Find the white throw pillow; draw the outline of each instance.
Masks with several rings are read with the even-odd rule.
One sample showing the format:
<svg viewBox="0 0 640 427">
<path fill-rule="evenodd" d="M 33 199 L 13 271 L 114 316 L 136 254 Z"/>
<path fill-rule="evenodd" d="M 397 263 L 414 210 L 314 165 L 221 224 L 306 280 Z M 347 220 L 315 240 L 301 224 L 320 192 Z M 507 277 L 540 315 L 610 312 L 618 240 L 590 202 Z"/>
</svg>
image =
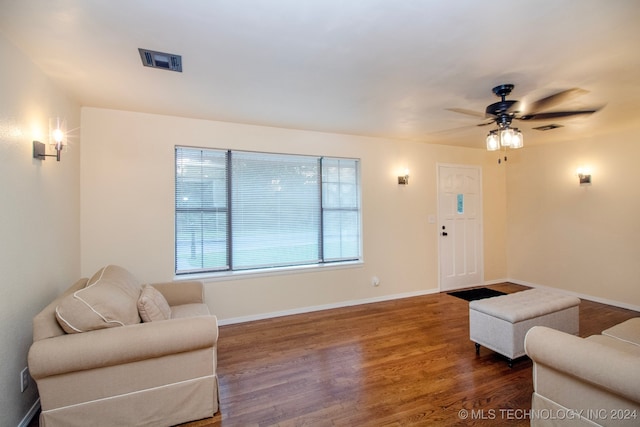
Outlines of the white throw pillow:
<svg viewBox="0 0 640 427">
<path fill-rule="evenodd" d="M 137 303 L 138 310 L 143 322 L 149 322 L 161 320 L 166 320 L 171 318 L 171 309 L 165 298 L 157 289 L 150 285 L 143 285 L 141 293 Z"/>
<path fill-rule="evenodd" d="M 68 333 L 79 333 L 93 330 L 140 323 L 140 318 L 137 307 L 137 301 L 140 294 L 140 284 L 125 268 L 109 265 L 96 272 L 85 287 L 64 298 L 56 308 L 56 317 L 63 330 Z"/>
</svg>

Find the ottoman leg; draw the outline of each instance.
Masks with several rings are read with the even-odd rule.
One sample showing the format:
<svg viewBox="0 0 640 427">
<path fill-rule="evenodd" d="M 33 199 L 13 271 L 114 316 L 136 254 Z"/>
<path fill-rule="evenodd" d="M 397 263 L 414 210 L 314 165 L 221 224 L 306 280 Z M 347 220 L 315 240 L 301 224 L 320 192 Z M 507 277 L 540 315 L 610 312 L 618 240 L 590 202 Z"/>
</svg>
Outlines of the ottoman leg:
<svg viewBox="0 0 640 427">
<path fill-rule="evenodd" d="M 480 349 L 480 344 L 476 343 L 475 342 L 476 355 L 479 355 Z"/>
</svg>

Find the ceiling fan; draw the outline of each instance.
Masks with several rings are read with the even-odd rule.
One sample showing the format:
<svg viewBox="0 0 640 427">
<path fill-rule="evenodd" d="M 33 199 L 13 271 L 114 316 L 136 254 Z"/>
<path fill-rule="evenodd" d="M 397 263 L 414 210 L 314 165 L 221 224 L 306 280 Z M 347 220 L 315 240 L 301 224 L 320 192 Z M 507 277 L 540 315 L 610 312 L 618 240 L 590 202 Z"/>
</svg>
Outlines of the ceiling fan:
<svg viewBox="0 0 640 427">
<path fill-rule="evenodd" d="M 493 93 L 502 99 L 500 101 L 487 106 L 484 113 L 460 108 L 448 108 L 449 111 L 480 117 L 486 120 L 476 126 L 486 126 L 494 123 L 499 127 L 489 132 L 487 136 L 487 150 L 494 151 L 502 148 L 521 148 L 523 144 L 523 137 L 521 132 L 516 128 L 511 127 L 513 120 L 534 121 L 557 119 L 590 114 L 597 112 L 601 107 L 581 110 L 555 111 L 545 111 L 561 103 L 587 93 L 585 89 L 575 88 L 567 89 L 526 104 L 515 100 L 507 100 L 506 98 L 514 88 L 514 84 L 502 84 L 492 89 Z M 549 128 L 559 127 L 556 125 Z"/>
</svg>

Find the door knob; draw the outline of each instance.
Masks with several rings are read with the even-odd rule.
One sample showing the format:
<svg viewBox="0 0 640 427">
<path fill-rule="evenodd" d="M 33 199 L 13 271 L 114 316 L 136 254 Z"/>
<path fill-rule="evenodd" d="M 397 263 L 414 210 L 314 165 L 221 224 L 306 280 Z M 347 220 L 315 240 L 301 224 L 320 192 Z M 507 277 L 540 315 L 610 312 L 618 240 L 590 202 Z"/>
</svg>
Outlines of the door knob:
<svg viewBox="0 0 640 427">
<path fill-rule="evenodd" d="M 446 236 L 449 234 L 446 232 L 442 232 L 441 234 L 442 236 Z"/>
</svg>

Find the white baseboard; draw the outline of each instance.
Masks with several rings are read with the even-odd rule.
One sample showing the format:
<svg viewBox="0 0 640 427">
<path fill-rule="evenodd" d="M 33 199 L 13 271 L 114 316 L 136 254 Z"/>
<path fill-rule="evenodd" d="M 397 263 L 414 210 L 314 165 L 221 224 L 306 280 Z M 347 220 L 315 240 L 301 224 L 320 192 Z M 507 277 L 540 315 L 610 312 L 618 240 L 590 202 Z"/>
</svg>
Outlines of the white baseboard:
<svg viewBox="0 0 640 427">
<path fill-rule="evenodd" d="M 580 293 L 567 290 L 538 284 L 524 281 L 521 280 L 509 279 L 504 280 L 516 284 L 536 288 L 547 289 L 551 290 L 560 291 L 569 295 L 575 296 L 579 298 L 595 302 L 613 306 L 626 309 L 640 312 L 640 306 L 625 303 L 618 301 L 608 299 Z"/>
<path fill-rule="evenodd" d="M 501 284 L 503 283 L 510 282 L 510 280 L 506 279 L 496 279 L 492 280 L 485 280 L 483 283 L 484 286 L 489 285 Z M 516 282 L 511 282 L 514 283 Z"/>
<path fill-rule="evenodd" d="M 436 288 L 423 291 L 419 291 L 399 294 L 395 294 L 358 300 L 352 300 L 322 305 L 310 306 L 280 311 L 223 319 L 219 320 L 219 325 L 222 326 L 291 315 L 308 313 L 316 311 L 380 302 L 431 294 L 440 292 L 440 289 Z M 566 290 L 514 279 L 497 279 L 495 280 L 484 281 L 484 285 L 489 285 L 505 283 L 507 282 L 529 287 L 547 289 L 559 291 L 587 300 L 640 312 L 640 306 L 628 304 L 617 301 L 569 291 Z"/>
<path fill-rule="evenodd" d="M 40 408 L 40 399 L 38 398 L 27 413 L 20 422 L 17 427 L 28 427 L 28 426 Z"/>
<path fill-rule="evenodd" d="M 220 326 L 247 322 L 291 315 L 308 313 L 312 312 L 345 307 L 393 300 L 431 294 L 440 292 L 437 288 L 424 291 L 420 291 L 398 294 L 387 295 L 378 297 L 356 300 L 351 300 L 322 305 L 310 306 L 274 312 L 223 319 L 218 321 Z"/>
</svg>

